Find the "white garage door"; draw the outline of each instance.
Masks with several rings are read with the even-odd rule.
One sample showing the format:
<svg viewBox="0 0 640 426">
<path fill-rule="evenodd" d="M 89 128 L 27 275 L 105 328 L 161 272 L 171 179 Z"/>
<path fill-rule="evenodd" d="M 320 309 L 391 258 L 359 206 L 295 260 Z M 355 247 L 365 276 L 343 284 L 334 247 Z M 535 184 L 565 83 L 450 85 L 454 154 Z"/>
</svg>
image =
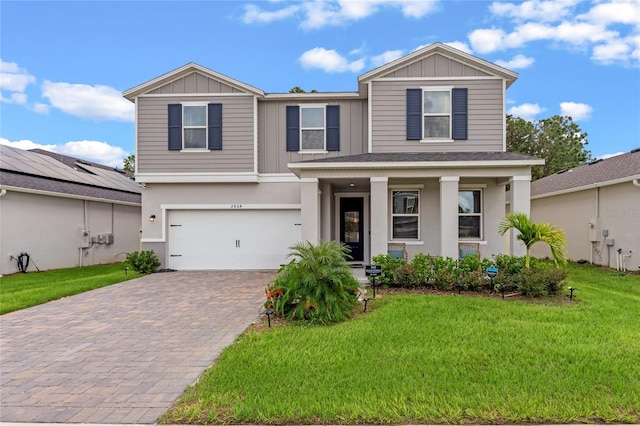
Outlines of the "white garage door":
<svg viewBox="0 0 640 426">
<path fill-rule="evenodd" d="M 228 269 L 276 269 L 287 260 L 290 246 L 299 242 L 301 237 L 300 210 L 171 210 L 168 215 L 168 268 L 179 270 Z"/>
</svg>

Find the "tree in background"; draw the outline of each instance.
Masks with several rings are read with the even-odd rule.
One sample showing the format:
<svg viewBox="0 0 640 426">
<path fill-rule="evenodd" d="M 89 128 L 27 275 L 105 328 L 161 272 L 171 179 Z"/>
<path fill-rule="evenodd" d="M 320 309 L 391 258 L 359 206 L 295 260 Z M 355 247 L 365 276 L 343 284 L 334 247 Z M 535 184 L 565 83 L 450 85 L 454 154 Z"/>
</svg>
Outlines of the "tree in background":
<svg viewBox="0 0 640 426">
<path fill-rule="evenodd" d="M 289 93 L 306 93 L 306 91 L 298 86 L 295 86 L 289 90 Z M 317 90 L 313 89 L 309 92 L 312 93 L 318 93 Z"/>
<path fill-rule="evenodd" d="M 585 148 L 588 143 L 587 133 L 582 131 L 578 125 L 570 117 L 556 115 L 533 123 L 524 119 L 507 115 L 507 132 L 506 136 L 507 144 L 507 151 L 545 159 L 545 166 L 533 166 L 532 175 L 533 180 L 588 163 L 592 158 L 591 153 Z"/>
<path fill-rule="evenodd" d="M 130 172 L 135 172 L 135 155 L 132 154 L 127 157 L 123 160 L 123 169 Z"/>
</svg>

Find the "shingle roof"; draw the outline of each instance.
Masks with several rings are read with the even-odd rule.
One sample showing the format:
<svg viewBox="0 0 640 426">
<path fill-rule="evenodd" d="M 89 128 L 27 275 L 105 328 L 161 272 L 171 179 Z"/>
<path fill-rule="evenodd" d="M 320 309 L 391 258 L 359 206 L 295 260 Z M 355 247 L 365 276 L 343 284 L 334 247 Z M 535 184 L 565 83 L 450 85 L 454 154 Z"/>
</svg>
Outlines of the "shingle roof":
<svg viewBox="0 0 640 426">
<path fill-rule="evenodd" d="M 591 186 L 604 184 L 626 178 L 632 179 L 634 177 L 640 176 L 640 149 L 636 149 L 628 153 L 602 160 L 597 160 L 589 164 L 548 176 L 532 182 L 531 189 L 531 195 L 535 196 Z"/>
<path fill-rule="evenodd" d="M 330 157 L 319 159 L 303 161 L 300 163 L 349 163 L 372 162 L 453 162 L 466 161 L 470 162 L 481 161 L 531 161 L 538 160 L 537 158 L 509 152 L 421 152 L 417 153 L 369 153 L 356 155 L 335 157 Z"/>
<path fill-rule="evenodd" d="M 131 179 L 127 174 L 109 167 L 66 156 L 56 154 L 26 151 L 0 144 L 0 184 L 4 187 L 13 187 L 86 197 L 134 203 L 141 203 L 141 192 L 138 184 Z"/>
</svg>

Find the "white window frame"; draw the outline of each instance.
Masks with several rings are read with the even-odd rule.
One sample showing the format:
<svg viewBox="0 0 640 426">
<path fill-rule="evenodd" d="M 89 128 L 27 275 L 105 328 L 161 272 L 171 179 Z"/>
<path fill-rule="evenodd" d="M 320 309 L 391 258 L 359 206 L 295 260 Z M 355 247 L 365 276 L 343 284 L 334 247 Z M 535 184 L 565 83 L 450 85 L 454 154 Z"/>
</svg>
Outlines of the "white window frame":
<svg viewBox="0 0 640 426">
<path fill-rule="evenodd" d="M 301 154 L 308 154 L 327 153 L 326 147 L 327 141 L 327 136 L 326 123 L 327 119 L 326 114 L 326 108 L 327 104 L 299 104 L 299 121 L 300 125 L 299 134 L 300 145 L 299 152 Z M 323 146 L 321 149 L 315 148 L 303 148 L 303 130 L 323 130 Z M 303 127 L 303 110 L 306 109 L 320 109 L 320 107 L 323 111 L 323 127 Z"/>
<path fill-rule="evenodd" d="M 209 135 L 208 134 L 208 102 L 182 102 L 182 136 L 182 151 L 195 152 L 200 152 L 209 151 L 208 146 Z M 205 107 L 205 122 L 204 126 L 189 126 L 185 125 L 185 107 Z M 205 143 L 204 147 L 191 148 L 185 147 L 186 137 L 185 130 L 190 129 L 201 129 L 204 128 L 205 132 Z"/>
<path fill-rule="evenodd" d="M 414 186 L 410 187 L 392 187 L 390 193 L 390 219 L 391 241 L 420 241 L 421 229 L 421 221 L 420 217 L 421 203 L 421 190 L 417 187 Z M 417 192 L 418 210 L 416 213 L 394 213 L 394 193 L 398 192 Z M 399 238 L 394 235 L 394 217 L 417 217 L 417 234 L 415 238 Z"/>
<path fill-rule="evenodd" d="M 452 107 L 453 109 L 452 100 L 452 94 L 453 86 L 427 86 L 425 87 L 421 87 L 422 92 L 421 103 L 422 116 L 421 117 L 421 123 L 422 135 L 421 142 L 453 142 L 452 133 L 453 120 Z M 449 113 L 428 113 L 424 111 L 424 100 L 426 92 L 449 92 Z M 443 117 L 448 115 L 449 121 L 449 126 L 448 137 L 431 137 L 429 138 L 425 137 L 425 117 Z"/>
<path fill-rule="evenodd" d="M 458 192 L 474 192 L 476 191 L 480 193 L 479 197 L 480 209 L 479 207 L 480 213 L 458 213 L 458 218 L 463 217 L 479 217 L 479 237 L 460 237 L 459 225 L 458 228 L 458 239 L 461 241 L 483 241 L 484 228 L 483 230 L 484 193 L 482 188 L 476 187 L 466 187 L 460 186 Z"/>
</svg>

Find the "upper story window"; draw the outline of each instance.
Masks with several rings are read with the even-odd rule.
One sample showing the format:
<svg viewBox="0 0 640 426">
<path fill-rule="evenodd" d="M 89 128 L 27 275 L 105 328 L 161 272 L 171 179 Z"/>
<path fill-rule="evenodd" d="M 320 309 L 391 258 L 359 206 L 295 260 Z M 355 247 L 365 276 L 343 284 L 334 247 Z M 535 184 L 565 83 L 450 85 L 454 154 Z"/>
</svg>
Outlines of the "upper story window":
<svg viewBox="0 0 640 426">
<path fill-rule="evenodd" d="M 301 141 L 300 150 L 304 150 L 325 151 L 325 106 L 300 106 L 300 125 Z"/>
<path fill-rule="evenodd" d="M 168 104 L 168 150 L 222 150 L 222 104 L 216 103 L 202 103 L 187 102 L 180 104 Z"/>
<path fill-rule="evenodd" d="M 423 95 L 423 139 L 451 139 L 451 91 L 450 90 L 424 90 Z"/>
<path fill-rule="evenodd" d="M 301 104 L 303 105 L 292 105 L 286 106 L 286 150 L 302 153 L 314 153 L 340 150 L 340 107 L 337 105 Z"/>
<path fill-rule="evenodd" d="M 207 122 L 206 105 L 183 105 L 183 133 L 184 149 L 207 149 Z"/>
<path fill-rule="evenodd" d="M 464 190 L 459 190 L 458 202 L 459 220 L 459 239 L 482 239 L 482 190 Z"/>
<path fill-rule="evenodd" d="M 394 190 L 392 193 L 392 239 L 408 239 L 419 240 L 419 190 Z"/>
<path fill-rule="evenodd" d="M 424 87 L 417 89 L 407 89 L 406 121 L 407 125 L 407 140 L 417 140 L 425 142 L 444 142 L 463 139 L 467 139 L 467 88 L 441 87 Z"/>
</svg>

